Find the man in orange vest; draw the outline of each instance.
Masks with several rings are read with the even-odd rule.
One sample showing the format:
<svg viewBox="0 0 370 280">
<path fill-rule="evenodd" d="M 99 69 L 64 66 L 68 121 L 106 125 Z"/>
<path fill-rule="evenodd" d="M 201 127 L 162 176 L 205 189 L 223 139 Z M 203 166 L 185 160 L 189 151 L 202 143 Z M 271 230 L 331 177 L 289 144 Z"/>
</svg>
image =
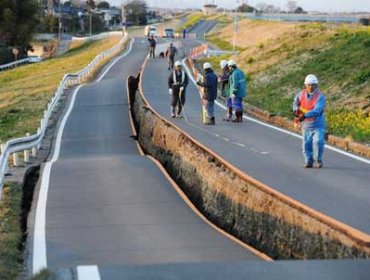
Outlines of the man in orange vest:
<svg viewBox="0 0 370 280">
<path fill-rule="evenodd" d="M 293 110 L 295 117 L 302 123 L 302 130 L 303 142 L 302 146 L 303 150 L 303 154 L 305 162 L 304 167 L 307 168 L 312 168 L 315 162 L 315 167 L 322 168 L 323 166 L 323 160 L 322 160 L 325 142 L 325 138 L 326 122 L 324 113 L 326 100 L 325 95 L 318 90 L 318 78 L 314 75 L 310 74 L 305 79 L 305 88 L 296 95 L 293 104 Z"/>
</svg>

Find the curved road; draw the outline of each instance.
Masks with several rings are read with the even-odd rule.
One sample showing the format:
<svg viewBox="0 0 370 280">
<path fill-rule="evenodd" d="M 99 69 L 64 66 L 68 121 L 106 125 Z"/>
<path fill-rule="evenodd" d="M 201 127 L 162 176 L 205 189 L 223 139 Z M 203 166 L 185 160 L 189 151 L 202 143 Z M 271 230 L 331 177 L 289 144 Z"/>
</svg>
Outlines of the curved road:
<svg viewBox="0 0 370 280">
<path fill-rule="evenodd" d="M 191 81 L 187 90 L 185 110 L 186 119 L 169 119 L 196 139 L 239 168 L 258 180 L 291 197 L 319 211 L 366 233 L 370 235 L 370 160 L 361 161 L 334 151 L 326 149 L 324 156 L 324 169 L 304 169 L 301 151 L 301 139 L 286 133 L 281 130 L 272 128 L 252 119 L 244 120 L 243 124 L 226 123 L 221 121 L 224 116 L 225 110 L 216 105 L 216 115 L 217 125 L 204 127 L 201 122 L 201 107 L 198 89 Z M 145 71 L 143 81 L 143 89 L 146 97 L 156 111 L 165 117 L 169 117 L 169 100 L 167 82 L 169 72 L 166 68 L 164 60 L 158 59 L 150 60 Z M 198 43 L 190 41 L 184 41 L 185 52 Z"/>
<path fill-rule="evenodd" d="M 44 167 L 37 207 L 33 212 L 41 213 L 43 201 L 47 196 L 45 228 L 36 218 L 36 224 L 31 224 L 29 230 L 35 243 L 30 255 L 34 272 L 46 265 L 51 270 L 87 265 L 108 266 L 174 264 L 255 260 L 262 260 L 258 256 L 215 230 L 194 213 L 180 197 L 154 163 L 146 157 L 140 155 L 135 142 L 131 137 L 132 133 L 128 111 L 125 81 L 128 75 L 137 73 L 146 55 L 147 43 L 144 39 L 138 39 L 133 46 L 132 52 L 126 57 L 118 61 L 107 73 L 101 81 L 85 85 L 77 91 L 74 105 L 66 121 L 61 140 L 59 157 L 53 155 L 50 177 L 47 171 L 48 162 Z M 106 276 L 102 279 L 118 279 Z M 57 142 L 55 150 L 59 151 Z M 48 193 L 44 196 L 48 186 Z"/>
</svg>

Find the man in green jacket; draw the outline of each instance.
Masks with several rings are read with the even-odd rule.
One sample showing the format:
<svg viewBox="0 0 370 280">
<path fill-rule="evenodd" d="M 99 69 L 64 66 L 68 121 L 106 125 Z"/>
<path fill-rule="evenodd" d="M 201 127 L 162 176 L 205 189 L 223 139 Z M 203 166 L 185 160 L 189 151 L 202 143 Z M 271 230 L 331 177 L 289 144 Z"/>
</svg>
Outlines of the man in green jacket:
<svg viewBox="0 0 370 280">
<path fill-rule="evenodd" d="M 246 94 L 246 78 L 244 73 L 237 66 L 235 60 L 231 60 L 227 62 L 229 67 L 230 72 L 229 83 L 230 96 L 232 100 L 232 105 L 235 112 L 236 118 L 231 121 L 234 122 L 238 122 L 236 123 L 242 122 L 243 116 L 243 98 L 245 98 Z"/>
</svg>

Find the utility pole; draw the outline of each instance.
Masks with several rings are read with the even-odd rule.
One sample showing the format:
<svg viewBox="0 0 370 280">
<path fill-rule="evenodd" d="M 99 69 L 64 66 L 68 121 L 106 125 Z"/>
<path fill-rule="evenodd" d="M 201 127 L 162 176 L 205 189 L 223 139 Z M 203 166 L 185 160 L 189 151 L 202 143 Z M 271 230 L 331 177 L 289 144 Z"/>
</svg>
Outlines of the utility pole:
<svg viewBox="0 0 370 280">
<path fill-rule="evenodd" d="M 62 18 L 61 20 L 62 15 L 61 10 L 61 0 L 59 0 L 59 4 L 58 11 L 59 15 L 58 20 L 58 33 L 59 43 L 61 40 L 62 24 Z"/>
<path fill-rule="evenodd" d="M 125 6 L 125 5 L 123 0 L 121 2 L 121 19 L 122 29 L 124 33 L 126 30 L 126 23 L 127 25 L 126 21 Z"/>
<path fill-rule="evenodd" d="M 92 10 L 90 6 L 89 24 L 89 35 L 92 36 Z"/>
</svg>

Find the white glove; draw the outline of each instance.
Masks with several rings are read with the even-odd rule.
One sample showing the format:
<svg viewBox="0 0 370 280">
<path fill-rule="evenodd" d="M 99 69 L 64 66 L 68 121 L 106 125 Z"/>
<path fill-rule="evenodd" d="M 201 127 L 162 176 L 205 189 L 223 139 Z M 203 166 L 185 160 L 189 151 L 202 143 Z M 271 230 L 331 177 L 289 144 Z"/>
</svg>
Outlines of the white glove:
<svg viewBox="0 0 370 280">
<path fill-rule="evenodd" d="M 196 82 L 198 83 L 201 82 L 202 79 L 201 76 L 198 75 Z"/>
<path fill-rule="evenodd" d="M 183 92 L 184 91 L 184 87 L 182 85 L 180 88 L 180 92 Z"/>
<path fill-rule="evenodd" d="M 169 94 L 172 95 L 173 93 L 173 92 L 172 88 L 169 88 Z"/>
<path fill-rule="evenodd" d="M 232 93 L 231 96 L 231 98 L 235 98 L 236 97 L 235 94 Z"/>
</svg>

